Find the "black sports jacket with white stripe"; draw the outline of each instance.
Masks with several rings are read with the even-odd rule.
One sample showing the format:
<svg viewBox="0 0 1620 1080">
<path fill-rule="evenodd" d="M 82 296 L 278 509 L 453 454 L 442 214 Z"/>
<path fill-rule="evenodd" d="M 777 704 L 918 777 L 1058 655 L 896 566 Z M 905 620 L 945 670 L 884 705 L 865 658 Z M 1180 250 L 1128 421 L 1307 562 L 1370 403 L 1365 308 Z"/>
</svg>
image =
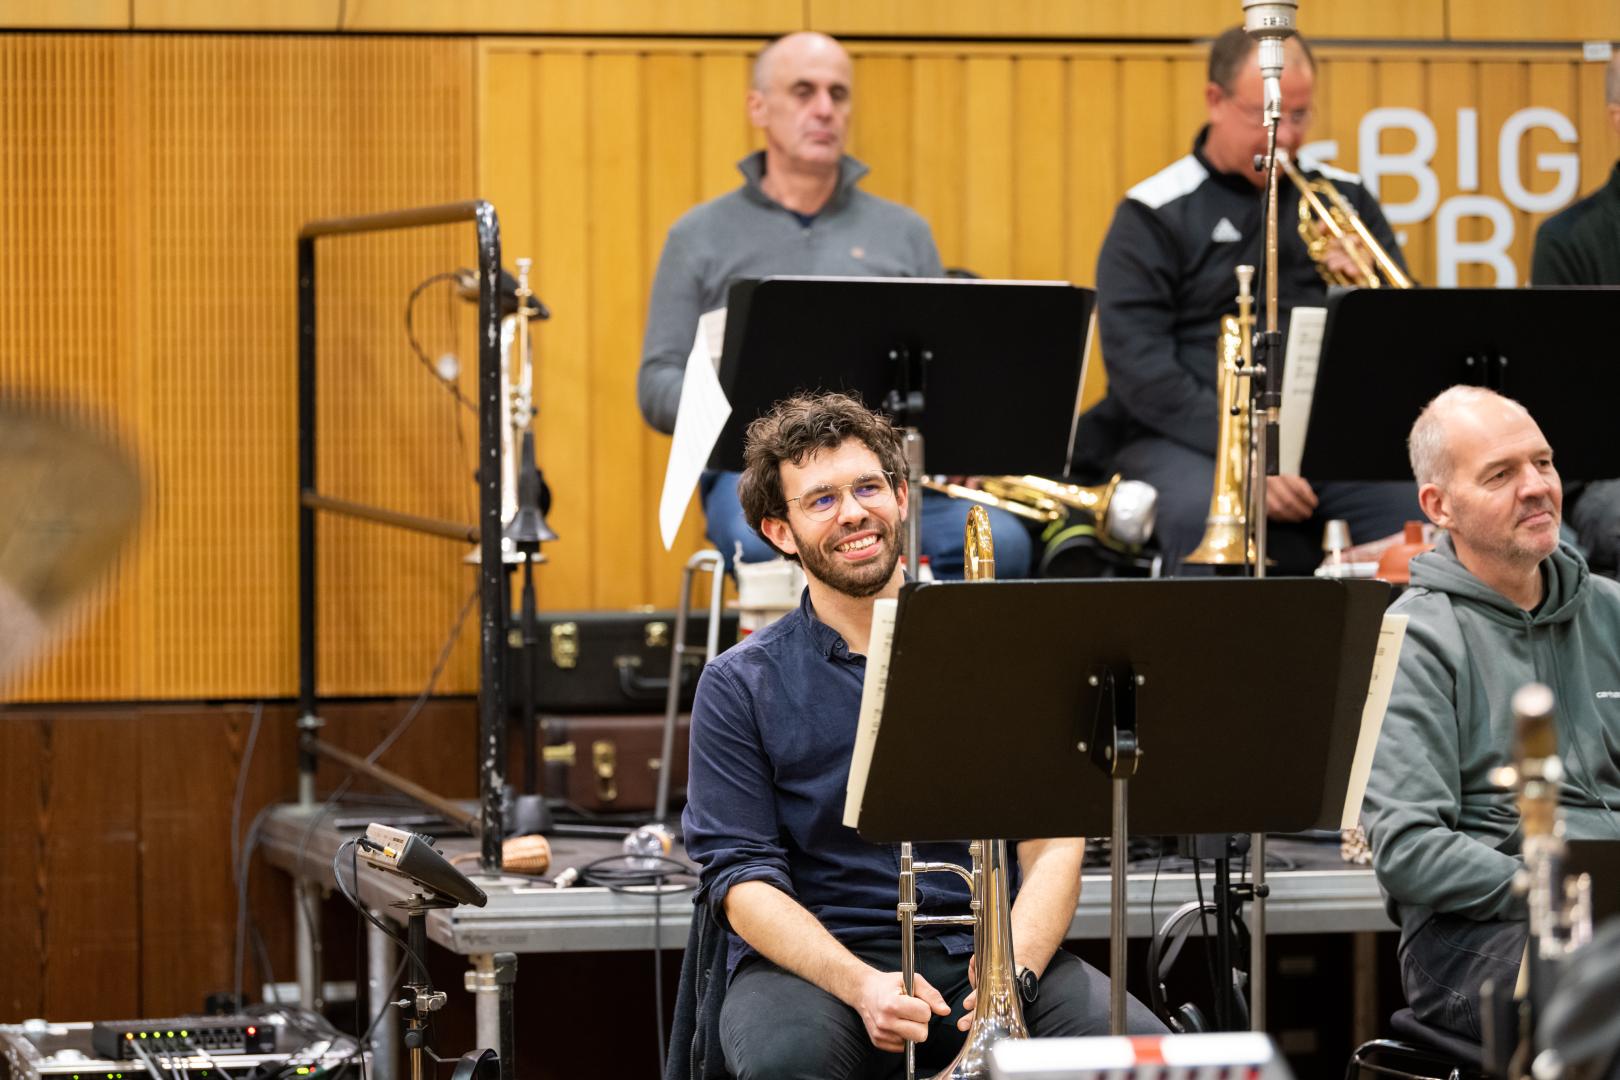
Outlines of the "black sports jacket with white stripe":
<svg viewBox="0 0 1620 1080">
<path fill-rule="evenodd" d="M 1163 436 L 1213 456 L 1217 437 L 1215 382 L 1220 317 L 1236 312 L 1236 266 L 1263 264 L 1263 216 L 1259 189 L 1242 176 L 1218 172 L 1202 154 L 1207 130 L 1200 131 L 1191 153 L 1130 189 L 1116 211 L 1098 259 L 1099 329 L 1108 378 L 1108 397 L 1082 421 L 1082 463 L 1104 467 L 1113 447 L 1152 435 Z M 1296 305 L 1321 305 L 1327 290 L 1297 230 L 1299 195 L 1284 175 L 1279 194 L 1279 306 L 1285 342 L 1288 312 Z M 1357 176 L 1301 157 L 1300 166 L 1308 176 L 1325 176 L 1339 188 L 1386 250 L 1400 260 L 1399 250 L 1383 212 Z M 1263 296 L 1257 279 L 1255 309 L 1257 325 L 1264 326 Z"/>
</svg>

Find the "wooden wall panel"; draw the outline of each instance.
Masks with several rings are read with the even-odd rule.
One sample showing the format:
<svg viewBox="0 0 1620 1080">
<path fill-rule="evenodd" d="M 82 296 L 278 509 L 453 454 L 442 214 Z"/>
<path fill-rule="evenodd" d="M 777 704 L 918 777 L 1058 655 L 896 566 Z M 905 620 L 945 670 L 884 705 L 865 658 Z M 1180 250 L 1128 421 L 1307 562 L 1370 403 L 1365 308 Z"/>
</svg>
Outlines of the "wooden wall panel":
<svg viewBox="0 0 1620 1080">
<path fill-rule="evenodd" d="M 120 354 L 127 340 L 119 319 L 136 305 L 139 285 L 124 273 L 125 236 L 120 234 L 118 167 L 129 147 L 122 100 L 125 58 L 107 37 L 18 37 L 0 41 L 0 182 L 0 387 L 22 400 L 51 403 L 112 434 L 140 458 L 145 451 L 137 418 L 138 381 Z M 94 589 L 90 605 L 72 616 L 59 637 L 75 645 L 52 664 L 33 663 L 27 683 L 41 696 L 129 697 L 135 687 L 133 655 L 126 647 L 138 630 L 132 578 L 141 553 L 137 548 L 122 559 L 118 576 Z"/>
<path fill-rule="evenodd" d="M 1559 41 L 1620 40 L 1620 7 L 1608 0 L 1544 0 L 1531 4 L 1510 0 L 1449 0 L 1447 18 L 1449 37 L 1456 40 L 1505 41 Z"/>
<path fill-rule="evenodd" d="M 0 0 L 0 27 L 23 29 L 69 28 L 87 30 L 127 29 L 130 24 L 130 0 L 61 0 L 47 5 L 27 0 Z"/>
<path fill-rule="evenodd" d="M 986 4 L 976 0 L 807 0 L 809 27 L 837 35 L 902 35 L 910 37 L 1019 38 L 1140 38 L 1183 39 L 1199 35 L 1212 36 L 1241 20 L 1241 10 L 1229 0 L 1157 0 L 1151 3 L 1117 3 L 1110 0 L 1029 0 L 1008 4 Z M 1321 37 L 1443 38 L 1446 4 L 1443 0 L 1367 0 L 1353 4 L 1317 4 L 1308 9 L 1301 23 Z"/>
<path fill-rule="evenodd" d="M 451 201 L 474 195 L 472 44 L 431 40 L 15 35 L 0 39 L 0 206 L 0 379 L 13 393 L 66 399 L 133 446 L 149 482 L 143 533 L 100 605 L 9 693 L 13 698 L 43 700 L 240 695 L 291 691 L 295 677 L 294 241 L 299 225 L 314 218 Z M 406 349 L 400 323 L 405 298 L 416 281 L 474 258 L 469 226 L 323 244 L 320 263 L 321 485 L 333 493 L 432 516 L 471 520 L 469 425 Z M 347 693 L 408 692 L 423 682 L 472 581 L 452 545 L 352 523 L 322 524 L 322 688 Z M 430 350 L 473 355 L 467 316 L 449 308 L 443 285 L 418 306 L 418 334 Z M 454 656 L 441 690 L 472 685 L 475 633 Z"/>
<path fill-rule="evenodd" d="M 1174 39 L 1212 35 L 1240 20 L 1231 0 L 1157 0 L 1151 3 L 1118 3 L 1113 0 L 1022 0 L 1014 4 L 989 5 L 973 0 L 623 0 L 535 0 L 519 5 L 482 0 L 450 4 L 432 0 L 240 0 L 59 0 L 45 5 L 27 0 L 0 0 L 0 27 L 22 29 L 295 31 L 439 34 L 738 34 L 772 36 L 805 27 L 848 36 L 929 38 Z M 1620 38 L 1620 15 L 1610 0 L 1550 0 L 1532 5 L 1519 0 L 1364 0 L 1310 5 L 1300 24 L 1316 38 L 1335 39 L 1571 42 Z"/>
<path fill-rule="evenodd" d="M 554 609 L 673 603 L 682 562 L 703 541 L 700 514 L 689 511 L 673 552 L 662 551 L 655 522 L 669 441 L 641 424 L 634 391 L 647 293 L 668 224 L 692 204 L 736 187 L 735 161 L 761 143 L 742 109 L 756 39 L 423 39 L 16 34 L 0 44 L 0 379 L 16 394 L 65 399 L 135 449 L 153 482 L 142 539 L 57 651 L 8 692 L 21 700 L 177 698 L 291 693 L 294 678 L 293 233 L 308 218 L 485 195 L 499 208 L 506 258 L 533 257 L 536 287 L 556 316 L 537 330 L 539 456 L 556 493 L 551 519 L 561 535 L 538 579 L 542 606 Z M 1100 241 L 1124 189 L 1184 154 L 1200 121 L 1203 51 L 1194 45 L 854 42 L 858 104 L 850 148 L 874 167 L 866 189 L 914 206 L 930 223 L 945 262 L 989 274 L 1092 280 Z M 399 326 L 405 295 L 429 274 L 471 261 L 471 229 L 456 227 L 321 245 L 320 486 L 333 494 L 451 520 L 471 519 L 474 426 L 406 349 Z M 1315 139 L 1337 144 L 1336 162 L 1357 169 L 1368 113 L 1385 106 L 1412 109 L 1433 124 L 1438 195 L 1506 199 L 1498 158 L 1502 125 L 1529 105 L 1554 109 L 1581 133 L 1579 146 L 1534 127 L 1515 145 L 1518 184 L 1534 195 L 1557 182 L 1537 157 L 1576 154 L 1583 193 L 1601 183 L 1620 147 L 1603 122 L 1601 65 L 1580 62 L 1574 50 L 1406 50 L 1324 45 Z M 330 693 L 412 694 L 423 684 L 473 584 L 457 546 L 333 518 L 321 523 L 321 688 Z M 463 392 L 472 391 L 472 311 L 438 284 L 416 305 L 417 332 L 430 356 L 459 354 Z M 1418 277 L 1435 282 L 1441 241 L 1434 214 L 1401 226 Z M 1542 211 L 1510 206 L 1512 273 L 1522 278 Z M 473 689 L 476 635 L 463 634 L 438 685 L 445 692 Z M 1478 176 L 1460 179 L 1459 110 L 1477 117 Z M 1385 205 L 1409 204 L 1420 185 L 1394 174 L 1383 179 Z M 1460 240 L 1488 239 L 1489 222 L 1465 215 L 1455 227 Z M 1412 145 L 1411 131 L 1388 129 L 1379 142 L 1390 153 Z M 1459 282 L 1495 281 L 1491 267 L 1463 265 Z M 102 267 L 88 291 L 78 268 Z"/>
<path fill-rule="evenodd" d="M 15 721 L 0 714 L 0 910 L 8 914 L 0 920 L 0 970 L 7 974 L 0 982 L 0 1012 L 10 1023 L 23 1018 L 42 1016 L 46 934 L 44 834 L 51 786 L 44 768 L 44 731 L 40 723 Z"/>
<path fill-rule="evenodd" d="M 803 0 L 639 0 L 531 0 L 518 5 L 495 0 L 463 0 L 454 4 L 431 0 L 346 0 L 343 29 L 440 33 L 633 33 L 640 34 L 713 33 L 780 34 L 806 26 Z M 195 0 L 199 5 L 219 0 Z"/>
<path fill-rule="evenodd" d="M 37 820 L 41 832 L 40 899 L 36 914 L 43 924 L 41 1015 L 49 1017 L 84 1016 L 110 1017 L 139 1015 L 139 983 L 142 959 L 139 905 L 130 886 L 139 874 L 142 860 L 137 814 L 139 774 L 135 752 L 137 729 L 126 714 L 97 711 L 42 722 L 40 770 L 48 785 L 43 812 Z"/>
<path fill-rule="evenodd" d="M 239 779 L 246 766 L 240 825 L 244 837 L 260 808 L 292 796 L 296 739 L 294 707 L 276 702 L 265 706 L 251 762 L 246 757 L 254 705 L 188 706 L 11 707 L 0 710 L 0 898 L 7 916 L 0 923 L 0 1025 L 42 1015 L 57 1020 L 114 1019 L 197 1011 L 205 994 L 232 986 L 236 905 L 231 866 L 231 810 Z M 432 700 L 381 761 L 402 774 L 454 799 L 476 796 L 476 706 L 470 698 Z M 291 979 L 291 914 L 287 879 L 259 861 L 251 877 L 251 916 L 264 938 L 274 975 Z M 409 702 L 333 703 L 326 716 L 325 737 L 357 753 L 367 753 L 402 720 Z M 341 771 L 322 766 L 316 788 L 323 798 L 344 779 Z M 244 973 L 251 994 L 264 976 L 251 952 Z"/>
</svg>

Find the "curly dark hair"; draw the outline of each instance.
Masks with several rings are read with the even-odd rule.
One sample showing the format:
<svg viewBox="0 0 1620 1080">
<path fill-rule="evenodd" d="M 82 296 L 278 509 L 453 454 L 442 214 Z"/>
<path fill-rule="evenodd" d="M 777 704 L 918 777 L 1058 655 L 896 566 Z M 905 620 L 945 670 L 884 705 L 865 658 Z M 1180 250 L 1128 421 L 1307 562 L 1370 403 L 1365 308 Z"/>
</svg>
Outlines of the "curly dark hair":
<svg viewBox="0 0 1620 1080">
<path fill-rule="evenodd" d="M 859 440 L 878 457 L 882 468 L 890 474 L 897 487 L 904 482 L 905 472 L 901 436 L 885 415 L 867 408 L 858 395 L 836 392 L 801 393 L 777 403 L 770 411 L 751 422 L 745 432 L 744 469 L 738 483 L 738 495 L 747 524 L 777 551 L 759 527 L 765 518 L 786 519 L 788 511 L 780 471 L 783 462 L 799 465 L 817 451 L 835 450 L 850 438 Z M 783 551 L 785 556 L 797 562 L 797 557 Z"/>
</svg>

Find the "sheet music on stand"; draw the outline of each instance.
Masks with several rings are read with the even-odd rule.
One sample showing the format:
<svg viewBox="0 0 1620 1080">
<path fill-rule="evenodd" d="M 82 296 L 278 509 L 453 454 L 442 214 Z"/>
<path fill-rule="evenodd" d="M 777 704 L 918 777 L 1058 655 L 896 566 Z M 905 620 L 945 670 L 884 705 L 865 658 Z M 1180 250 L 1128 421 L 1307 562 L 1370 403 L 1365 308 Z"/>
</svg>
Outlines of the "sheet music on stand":
<svg viewBox="0 0 1620 1080">
<path fill-rule="evenodd" d="M 1323 307 L 1296 307 L 1292 312 L 1285 352 L 1282 400 L 1279 422 L 1279 472 L 1285 475 L 1301 475 L 1301 463 L 1316 385 L 1319 360 L 1325 328 L 1327 310 Z"/>
<path fill-rule="evenodd" d="M 661 537 L 665 550 L 670 550 L 714 443 L 733 410 L 717 377 L 724 337 L 727 308 L 720 308 L 701 315 L 684 373 L 683 385 L 660 502 L 659 520 Z"/>
<path fill-rule="evenodd" d="M 868 648 L 866 668 L 847 788 L 843 824 L 851 829 L 857 827 L 867 778 L 881 720 L 882 709 L 886 691 L 898 602 L 893 597 L 875 600 Z"/>
<path fill-rule="evenodd" d="M 1381 624 L 1355 752 L 1352 763 L 1340 829 L 1347 830 L 1359 825 L 1360 811 L 1392 689 L 1409 616 L 1386 614 Z"/>
</svg>

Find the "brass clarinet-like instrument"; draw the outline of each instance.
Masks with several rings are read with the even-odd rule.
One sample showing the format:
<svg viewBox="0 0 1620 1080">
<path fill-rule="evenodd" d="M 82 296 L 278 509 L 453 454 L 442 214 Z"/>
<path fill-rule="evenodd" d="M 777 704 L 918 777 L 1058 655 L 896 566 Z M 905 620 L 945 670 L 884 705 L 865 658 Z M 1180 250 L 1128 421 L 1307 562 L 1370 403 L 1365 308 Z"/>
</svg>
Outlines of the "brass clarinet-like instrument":
<svg viewBox="0 0 1620 1080">
<path fill-rule="evenodd" d="M 972 871 L 954 863 L 914 862 L 910 843 L 901 844 L 900 901 L 897 914 L 902 926 L 902 977 L 905 994 L 915 995 L 914 928 L 918 925 L 974 925 L 977 1000 L 969 1031 L 958 1055 L 934 1080 L 964 1080 L 990 1077 L 989 1048 L 1004 1038 L 1028 1038 L 1016 981 L 1010 916 L 1011 884 L 1008 848 L 1006 840 L 978 840 L 971 842 Z M 972 891 L 971 915 L 918 916 L 915 887 L 917 873 L 952 872 L 967 880 Z M 994 579 L 994 550 L 988 515 L 980 505 L 970 508 L 965 530 L 964 577 L 969 581 Z M 915 1076 L 914 1045 L 906 1044 L 906 1072 L 908 1080 Z"/>
<path fill-rule="evenodd" d="M 1254 268 L 1246 265 L 1235 268 L 1239 287 L 1238 314 L 1223 317 L 1220 337 L 1216 392 L 1219 423 L 1213 485 L 1202 543 L 1182 561 L 1189 564 L 1240 568 L 1254 563 L 1257 555 L 1249 527 L 1253 485 L 1264 483 L 1264 478 L 1251 476 L 1251 391 L 1248 380 L 1253 370 L 1252 347 L 1254 321 L 1252 287 Z"/>
<path fill-rule="evenodd" d="M 1299 207 L 1299 232 L 1322 277 L 1330 285 L 1358 285 L 1373 287 L 1411 288 L 1414 284 L 1396 261 L 1373 236 L 1356 211 L 1335 185 L 1325 178 L 1311 179 L 1304 176 L 1285 151 L 1278 149 L 1278 161 L 1301 196 Z M 1361 275 L 1359 281 L 1330 269 L 1325 262 L 1326 249 L 1337 239 Z M 1349 240 L 1353 235 L 1361 247 Z"/>
</svg>

